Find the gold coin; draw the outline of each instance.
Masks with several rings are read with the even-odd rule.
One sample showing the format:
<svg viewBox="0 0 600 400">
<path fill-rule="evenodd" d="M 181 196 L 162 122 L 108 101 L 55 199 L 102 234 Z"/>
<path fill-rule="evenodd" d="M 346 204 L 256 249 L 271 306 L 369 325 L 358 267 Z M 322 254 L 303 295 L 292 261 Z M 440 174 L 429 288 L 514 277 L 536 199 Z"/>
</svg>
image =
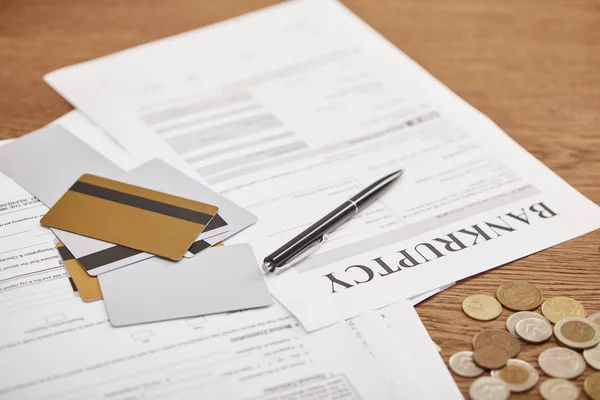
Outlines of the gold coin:
<svg viewBox="0 0 600 400">
<path fill-rule="evenodd" d="M 510 358 L 515 358 L 521 349 L 521 342 L 507 331 L 492 329 L 488 329 L 480 332 L 474 336 L 472 344 L 474 349 L 490 345 L 492 345 L 503 348 L 508 353 Z"/>
<path fill-rule="evenodd" d="M 482 294 L 476 294 L 468 297 L 463 301 L 462 306 L 464 312 L 473 319 L 485 321 L 497 318 L 502 313 L 502 306 L 494 297 Z"/>
<path fill-rule="evenodd" d="M 600 372 L 595 372 L 587 377 L 584 382 L 584 389 L 587 395 L 593 400 L 600 400 Z"/>
<path fill-rule="evenodd" d="M 573 299 L 566 297 L 554 297 L 545 301 L 542 306 L 542 313 L 551 323 L 556 323 L 562 319 L 568 317 L 576 316 L 581 317 L 586 317 L 586 312 L 584 306 L 579 302 Z"/>
<path fill-rule="evenodd" d="M 581 317 L 569 317 L 561 320 L 555 325 L 554 330 L 555 336 L 562 344 L 575 349 L 585 349 L 590 348 L 600 343 L 600 327 L 590 322 L 586 319 Z"/>
<path fill-rule="evenodd" d="M 526 311 L 534 309 L 538 307 L 542 300 L 542 295 L 539 289 L 534 285 L 524 281 L 511 281 L 503 284 L 497 289 L 496 296 L 502 305 L 512 310 L 519 311 Z"/>
<path fill-rule="evenodd" d="M 487 345 L 474 350 L 472 357 L 474 362 L 480 367 L 486 369 L 496 369 L 504 367 L 509 360 L 509 356 L 505 349 L 497 346 L 491 345 Z"/>
<path fill-rule="evenodd" d="M 499 374 L 501 379 L 510 384 L 520 384 L 525 383 L 528 379 L 529 375 L 527 371 L 524 367 L 517 365 L 508 365 L 500 370 Z"/>
<path fill-rule="evenodd" d="M 510 359 L 504 368 L 491 371 L 491 376 L 502 380 L 507 383 L 511 391 L 516 392 L 523 392 L 529 390 L 536 385 L 539 379 L 539 375 L 535 368 L 528 363 L 524 361 L 516 359 Z"/>
</svg>

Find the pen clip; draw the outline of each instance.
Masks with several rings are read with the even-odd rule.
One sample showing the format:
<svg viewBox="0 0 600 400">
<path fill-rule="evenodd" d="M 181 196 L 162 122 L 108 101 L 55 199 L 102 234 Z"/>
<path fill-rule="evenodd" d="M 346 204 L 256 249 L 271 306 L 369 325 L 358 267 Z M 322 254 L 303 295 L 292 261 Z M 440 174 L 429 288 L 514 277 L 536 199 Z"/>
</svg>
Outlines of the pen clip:
<svg viewBox="0 0 600 400">
<path fill-rule="evenodd" d="M 287 263 L 280 267 L 277 268 L 273 271 L 276 275 L 294 266 L 299 264 L 312 254 L 328 239 L 328 235 L 324 234 L 319 241 L 313 244 L 297 255 L 293 258 Z"/>
</svg>

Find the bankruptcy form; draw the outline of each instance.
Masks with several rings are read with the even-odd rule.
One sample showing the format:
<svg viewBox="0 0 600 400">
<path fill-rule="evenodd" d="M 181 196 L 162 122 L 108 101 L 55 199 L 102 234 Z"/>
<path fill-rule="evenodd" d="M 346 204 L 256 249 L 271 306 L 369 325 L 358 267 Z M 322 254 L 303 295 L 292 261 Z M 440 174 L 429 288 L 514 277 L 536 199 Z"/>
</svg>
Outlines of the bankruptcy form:
<svg viewBox="0 0 600 400">
<path fill-rule="evenodd" d="M 399 302 L 390 312 L 398 316 L 408 328 L 397 333 L 381 319 L 386 309 L 362 316 L 355 322 L 350 320 L 311 334 L 304 330 L 297 319 L 278 303 L 267 308 L 119 328 L 110 325 L 102 300 L 85 303 L 73 293 L 49 230 L 38 225 L 47 208 L 10 179 L 0 174 L 0 252 L 0 378 L 0 398 L 5 399 L 166 399 L 245 399 L 260 400 L 334 398 L 342 400 L 376 399 L 438 399 L 441 392 L 448 399 L 461 399 L 460 392 L 431 342 L 410 302 Z M 128 164 L 128 159 L 82 116 L 73 111 L 54 123 L 77 130 L 79 134 L 94 142 L 109 159 Z M 432 359 L 435 363 L 425 368 L 392 360 L 424 358 Z M 426 376 L 441 383 L 434 388 L 423 380 Z M 415 297 L 412 302 L 423 300 L 434 292 Z M 419 340 L 414 340 L 414 332 L 420 330 Z M 404 368 L 402 375 L 397 373 L 398 368 Z M 382 352 L 387 343 L 391 349 Z"/>
<path fill-rule="evenodd" d="M 278 300 L 299 319 L 306 329 L 315 330 L 336 322 L 448 284 L 533 253 L 600 227 L 600 209 L 524 150 L 483 114 L 471 107 L 336 0 L 287 2 L 227 21 L 52 72 L 45 77 L 48 83 L 124 147 L 138 162 L 159 156 L 210 183 L 215 189 L 258 216 L 258 223 L 233 240 L 252 243 L 258 261 L 375 179 L 402 168 L 406 173 L 383 197 L 335 231 L 313 255 L 281 275 L 266 277 L 269 288 Z"/>
</svg>

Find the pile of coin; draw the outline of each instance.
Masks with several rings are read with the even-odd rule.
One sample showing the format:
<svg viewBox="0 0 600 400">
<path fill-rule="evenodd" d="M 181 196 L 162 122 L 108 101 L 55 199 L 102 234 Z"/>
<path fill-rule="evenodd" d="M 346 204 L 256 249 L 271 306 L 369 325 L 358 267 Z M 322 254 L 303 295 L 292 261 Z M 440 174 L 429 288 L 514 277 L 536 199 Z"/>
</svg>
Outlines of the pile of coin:
<svg viewBox="0 0 600 400">
<path fill-rule="evenodd" d="M 506 329 L 485 329 L 474 336 L 472 343 L 473 351 L 460 351 L 451 356 L 449 362 L 450 370 L 463 377 L 475 378 L 490 370 L 490 376 L 480 377 L 470 385 L 469 394 L 473 400 L 496 400 L 509 399 L 511 392 L 524 392 L 533 388 L 539 380 L 539 373 L 531 364 L 516 358 L 520 351 L 522 342 L 533 344 L 543 343 L 553 336 L 560 346 L 548 348 L 539 355 L 538 362 L 540 369 L 551 378 L 544 381 L 540 387 L 541 398 L 548 400 L 577 400 L 581 391 L 571 380 L 580 376 L 586 370 L 586 363 L 595 370 L 600 370 L 600 313 L 588 316 L 584 307 L 579 301 L 566 297 L 555 297 L 547 299 L 542 305 L 542 293 L 536 286 L 524 281 L 509 281 L 498 287 L 495 297 L 484 294 L 477 294 L 467 297 L 462 304 L 463 311 L 471 318 L 482 321 L 491 321 L 502 313 L 503 307 L 515 311 L 506 321 Z M 587 376 L 584 382 L 584 391 L 592 400 L 600 400 L 600 371 Z M 541 303 L 541 313 L 533 312 Z"/>
</svg>

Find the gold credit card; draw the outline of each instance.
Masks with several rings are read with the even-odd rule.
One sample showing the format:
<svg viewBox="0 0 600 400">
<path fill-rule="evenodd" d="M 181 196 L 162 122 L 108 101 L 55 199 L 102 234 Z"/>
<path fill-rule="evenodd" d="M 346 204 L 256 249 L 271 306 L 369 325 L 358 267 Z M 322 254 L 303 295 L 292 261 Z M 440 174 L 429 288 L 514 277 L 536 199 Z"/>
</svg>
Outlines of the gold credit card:
<svg viewBox="0 0 600 400">
<path fill-rule="evenodd" d="M 71 284 L 74 285 L 82 300 L 88 302 L 103 299 L 99 283 L 97 277 L 89 276 L 84 269 L 65 246 L 62 242 L 57 242 L 56 246 L 58 250 L 70 277 Z"/>
<path fill-rule="evenodd" d="M 218 212 L 219 207 L 187 199 L 92 175 L 85 174 L 66 192 L 41 220 L 43 225 L 60 229 L 175 260 L 181 259 L 191 245 Z"/>
</svg>

